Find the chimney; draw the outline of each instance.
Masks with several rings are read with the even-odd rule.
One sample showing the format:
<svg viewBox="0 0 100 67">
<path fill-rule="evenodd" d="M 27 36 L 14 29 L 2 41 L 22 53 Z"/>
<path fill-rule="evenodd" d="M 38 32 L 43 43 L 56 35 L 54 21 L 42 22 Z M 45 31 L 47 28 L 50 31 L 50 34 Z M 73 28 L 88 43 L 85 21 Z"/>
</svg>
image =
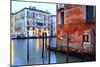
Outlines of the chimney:
<svg viewBox="0 0 100 67">
<path fill-rule="evenodd" d="M 45 11 L 48 12 L 48 10 Z"/>
<path fill-rule="evenodd" d="M 29 6 L 30 9 L 33 7 Z"/>
</svg>

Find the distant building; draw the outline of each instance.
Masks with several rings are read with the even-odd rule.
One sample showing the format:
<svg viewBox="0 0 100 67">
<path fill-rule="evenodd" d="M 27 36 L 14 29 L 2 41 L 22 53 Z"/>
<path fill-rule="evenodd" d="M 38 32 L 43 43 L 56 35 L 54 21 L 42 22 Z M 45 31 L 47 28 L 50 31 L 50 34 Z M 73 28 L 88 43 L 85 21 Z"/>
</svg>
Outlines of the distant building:
<svg viewBox="0 0 100 67">
<path fill-rule="evenodd" d="M 56 43 L 60 44 L 57 46 L 60 47 L 64 46 L 69 45 L 70 48 L 74 48 L 79 51 L 84 51 L 82 52 L 90 53 L 95 55 L 95 47 L 96 43 L 95 38 L 96 37 L 95 34 L 96 33 L 95 30 L 96 32 L 95 27 L 96 19 L 95 10 L 95 6 L 80 5 L 66 4 L 57 4 L 57 36 L 58 42 Z M 63 49 L 66 50 L 66 48 Z"/>
<path fill-rule="evenodd" d="M 50 13 L 47 11 L 39 10 L 35 8 L 37 7 L 31 7 L 31 6 L 28 8 L 24 8 L 21 10 L 13 14 L 15 14 L 15 31 L 16 35 L 20 35 L 24 36 L 22 35 L 27 36 L 27 30 L 29 32 L 29 36 L 42 36 L 42 32 L 44 31 L 48 34 L 46 35 L 50 35 L 47 33 L 49 32 L 48 27 L 48 26 L 50 22 Z"/>
<path fill-rule="evenodd" d="M 51 15 L 51 30 L 52 28 L 51 32 L 52 30 L 52 35 L 55 36 L 56 36 L 56 15 Z"/>
<path fill-rule="evenodd" d="M 12 12 L 11 17 L 10 28 L 11 36 L 14 36 L 15 34 L 15 16 Z"/>
</svg>

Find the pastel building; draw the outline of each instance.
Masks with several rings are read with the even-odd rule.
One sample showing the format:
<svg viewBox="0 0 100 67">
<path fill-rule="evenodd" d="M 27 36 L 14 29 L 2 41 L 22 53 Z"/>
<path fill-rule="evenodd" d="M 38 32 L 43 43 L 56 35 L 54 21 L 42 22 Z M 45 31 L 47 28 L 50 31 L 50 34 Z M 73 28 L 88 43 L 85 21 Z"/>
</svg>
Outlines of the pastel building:
<svg viewBox="0 0 100 67">
<path fill-rule="evenodd" d="M 42 32 L 45 32 L 49 35 L 48 33 L 49 31 L 48 27 L 50 22 L 50 13 L 47 11 L 40 10 L 35 8 L 37 7 L 31 7 L 31 6 L 28 8 L 24 8 L 21 10 L 15 13 L 14 12 L 15 18 L 15 32 L 18 37 L 18 35 L 23 36 L 27 36 L 27 32 L 29 32 L 29 36 L 42 36 Z"/>
<path fill-rule="evenodd" d="M 11 24 L 10 22 L 11 27 L 10 25 L 11 36 L 15 35 L 14 31 L 15 33 L 15 16 L 12 12 L 11 17 Z"/>
<path fill-rule="evenodd" d="M 95 47 L 96 43 L 95 39 L 96 35 L 95 33 L 96 33 L 95 27 L 96 21 L 96 16 L 95 12 L 96 8 L 95 6 L 79 5 L 69 4 L 57 4 L 57 21 L 56 19 L 57 23 L 57 42 L 58 50 L 62 50 L 65 51 L 69 49 L 69 51 L 73 51 L 81 53 L 88 53 L 94 55 L 95 55 Z"/>
</svg>

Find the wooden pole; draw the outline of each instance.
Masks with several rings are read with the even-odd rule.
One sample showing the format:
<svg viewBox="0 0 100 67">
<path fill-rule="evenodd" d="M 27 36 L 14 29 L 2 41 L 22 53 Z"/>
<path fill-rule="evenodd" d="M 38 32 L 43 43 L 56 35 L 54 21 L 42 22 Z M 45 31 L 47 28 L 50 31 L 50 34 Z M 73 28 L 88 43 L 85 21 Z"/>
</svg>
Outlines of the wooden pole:
<svg viewBox="0 0 100 67">
<path fill-rule="evenodd" d="M 69 47 L 69 33 L 67 33 L 67 46 L 66 57 L 66 61 L 68 64 L 68 59 Z"/>
<path fill-rule="evenodd" d="M 28 36 L 27 39 L 27 61 L 29 64 L 29 28 L 28 26 L 27 31 Z"/>
<path fill-rule="evenodd" d="M 43 41 L 42 50 L 42 58 L 44 58 L 44 31 L 42 35 L 43 35 L 43 39 L 42 37 Z"/>
</svg>

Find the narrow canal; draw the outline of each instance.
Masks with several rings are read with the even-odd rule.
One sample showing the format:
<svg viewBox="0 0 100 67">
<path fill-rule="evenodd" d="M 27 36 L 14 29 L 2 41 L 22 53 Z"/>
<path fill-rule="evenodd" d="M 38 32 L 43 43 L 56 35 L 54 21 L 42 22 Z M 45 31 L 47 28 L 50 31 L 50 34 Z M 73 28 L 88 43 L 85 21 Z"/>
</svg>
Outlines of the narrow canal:
<svg viewBox="0 0 100 67">
<path fill-rule="evenodd" d="M 41 38 L 38 38 L 34 39 L 29 39 L 29 44 L 27 39 L 15 39 L 11 40 L 11 66 L 24 65 L 39 64 L 47 64 L 51 63 L 49 64 L 62 63 L 66 63 L 66 54 L 64 54 L 57 52 L 55 53 L 54 51 L 50 51 L 50 55 L 49 57 L 49 52 L 47 48 L 49 45 L 50 42 L 51 43 L 51 47 L 56 47 L 56 38 L 51 38 L 51 41 L 49 42 L 49 37 L 48 39 L 47 37 L 47 41 L 48 42 L 44 41 L 44 46 L 45 44 L 44 49 L 44 53 L 42 58 L 42 54 L 43 42 L 43 39 Z M 68 62 L 78 62 L 82 61 L 82 59 L 78 57 L 70 56 L 68 56 Z M 28 49 L 27 46 L 28 44 L 29 46 L 29 51 L 28 51 L 29 53 L 28 57 L 29 55 L 29 61 L 27 61 L 27 49 Z"/>
</svg>

